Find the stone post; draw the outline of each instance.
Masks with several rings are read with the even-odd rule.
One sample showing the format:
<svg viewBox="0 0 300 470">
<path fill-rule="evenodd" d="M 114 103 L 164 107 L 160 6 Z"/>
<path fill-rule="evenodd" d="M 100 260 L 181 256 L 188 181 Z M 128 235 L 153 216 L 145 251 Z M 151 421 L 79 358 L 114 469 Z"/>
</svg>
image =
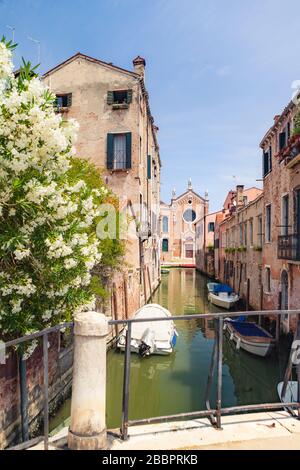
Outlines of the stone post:
<svg viewBox="0 0 300 470">
<path fill-rule="evenodd" d="M 83 312 L 75 316 L 74 321 L 74 356 L 72 389 L 71 412 L 71 422 L 68 435 L 68 448 L 74 450 L 91 450 L 104 449 L 106 445 L 106 342 L 108 331 L 108 322 L 105 315 L 95 312 Z"/>
</svg>

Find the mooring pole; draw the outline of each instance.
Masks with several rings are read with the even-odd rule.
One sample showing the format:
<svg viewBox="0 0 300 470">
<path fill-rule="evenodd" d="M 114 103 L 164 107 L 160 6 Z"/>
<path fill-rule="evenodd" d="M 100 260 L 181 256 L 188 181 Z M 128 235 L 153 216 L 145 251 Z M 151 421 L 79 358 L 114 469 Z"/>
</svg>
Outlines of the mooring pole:
<svg viewBox="0 0 300 470">
<path fill-rule="evenodd" d="M 19 355 L 19 370 L 20 392 L 20 397 L 21 417 L 22 439 L 23 442 L 29 440 L 29 431 L 28 410 L 28 394 L 27 390 L 26 369 L 27 371 L 26 364 L 26 360 L 21 352 Z"/>
</svg>

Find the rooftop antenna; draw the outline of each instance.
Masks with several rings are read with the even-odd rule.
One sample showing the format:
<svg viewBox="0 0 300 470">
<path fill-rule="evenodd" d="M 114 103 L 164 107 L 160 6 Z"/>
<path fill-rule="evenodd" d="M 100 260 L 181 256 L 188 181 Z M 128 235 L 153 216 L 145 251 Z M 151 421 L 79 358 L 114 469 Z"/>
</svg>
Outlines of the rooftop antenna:
<svg viewBox="0 0 300 470">
<path fill-rule="evenodd" d="M 40 64 L 41 49 L 41 45 L 40 41 L 29 36 L 27 38 L 31 41 L 35 43 L 37 45 L 37 49 L 38 59 L 37 63 Z"/>
<path fill-rule="evenodd" d="M 15 27 L 10 25 L 6 25 L 6 27 L 12 31 L 12 42 L 14 45 L 15 31 Z"/>
</svg>

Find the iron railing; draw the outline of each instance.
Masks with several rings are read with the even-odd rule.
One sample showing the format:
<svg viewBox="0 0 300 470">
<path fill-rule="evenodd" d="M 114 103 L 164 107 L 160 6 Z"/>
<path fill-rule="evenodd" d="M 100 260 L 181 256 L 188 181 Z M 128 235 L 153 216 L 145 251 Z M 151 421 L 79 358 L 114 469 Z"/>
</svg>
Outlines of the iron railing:
<svg viewBox="0 0 300 470">
<path fill-rule="evenodd" d="M 124 362 L 124 372 L 122 398 L 121 436 L 124 440 L 128 439 L 128 426 L 163 422 L 204 417 L 208 417 L 213 425 L 221 430 L 221 419 L 222 415 L 252 411 L 265 410 L 287 409 L 291 412 L 295 407 L 298 411 L 298 419 L 300 419 L 300 370 L 298 376 L 298 401 L 286 403 L 265 403 L 222 408 L 222 384 L 224 317 L 237 317 L 241 315 L 250 316 L 275 316 L 279 318 L 280 315 L 300 315 L 298 309 L 270 311 L 234 312 L 182 315 L 173 317 L 153 318 L 135 318 L 119 320 L 112 320 L 108 322 L 110 326 L 119 325 L 127 326 Z M 205 394 L 206 409 L 193 412 L 182 413 L 136 420 L 129 420 L 130 361 L 131 328 L 133 323 L 155 321 L 191 321 L 203 319 L 215 319 L 215 338 L 209 374 Z M 44 391 L 43 410 L 44 422 L 43 435 L 23 442 L 9 449 L 13 450 L 19 450 L 31 447 L 44 440 L 44 449 L 48 450 L 49 436 L 49 430 L 48 359 L 48 338 L 49 334 L 73 327 L 73 322 L 67 322 L 5 343 L 5 348 L 13 347 L 35 339 L 42 338 L 43 344 Z M 215 408 L 211 407 L 209 399 L 216 365 L 217 367 L 217 396 Z M 285 379 L 290 380 L 287 373 Z M 298 328 L 295 333 L 295 340 L 297 335 Z"/>
<path fill-rule="evenodd" d="M 300 234 L 292 234 L 288 235 L 280 235 L 278 238 L 278 258 L 281 259 L 296 261 L 300 261 Z"/>
<path fill-rule="evenodd" d="M 15 446 L 8 448 L 11 450 L 21 450 L 26 449 L 35 445 L 44 440 L 44 449 L 48 451 L 49 435 L 49 381 L 48 358 L 48 340 L 49 334 L 61 331 L 66 328 L 73 327 L 73 322 L 66 322 L 25 336 L 9 341 L 4 344 L 4 351 L 7 351 L 8 348 L 15 347 L 21 344 L 37 339 L 42 338 L 43 348 L 43 425 L 43 435 L 32 439 L 23 438 L 28 435 L 28 411 L 27 394 L 22 387 L 26 387 L 26 374 L 23 378 L 23 385 L 21 380 L 20 383 L 21 409 L 21 419 L 23 442 Z"/>
<path fill-rule="evenodd" d="M 127 325 L 125 349 L 124 366 L 123 392 L 122 399 L 122 413 L 120 433 L 123 440 L 128 440 L 128 427 L 132 426 L 150 424 L 187 419 L 191 419 L 203 417 L 208 417 L 215 428 L 221 429 L 221 419 L 222 415 L 226 415 L 254 411 L 262 411 L 286 409 L 292 414 L 295 407 L 298 411 L 298 419 L 300 419 L 300 370 L 298 374 L 298 393 L 297 402 L 285 402 L 254 404 L 222 408 L 222 380 L 223 358 L 223 332 L 224 318 L 228 317 L 251 316 L 275 316 L 279 319 L 281 315 L 300 315 L 299 310 L 272 310 L 268 311 L 264 311 L 197 314 L 159 318 L 151 318 L 139 319 L 133 318 L 125 320 L 113 320 L 108 323 L 111 325 Z M 189 321 L 205 319 L 216 319 L 214 346 L 205 395 L 206 410 L 202 410 L 163 416 L 134 420 L 129 420 L 130 359 L 131 329 L 132 323 L 140 322 L 165 321 Z M 210 406 L 210 395 L 216 365 L 217 367 L 217 395 L 215 409 Z M 281 399 L 285 396 L 286 385 L 285 385 Z M 296 327 L 295 338 L 299 339 L 296 335 L 300 333 Z M 286 382 L 291 377 L 285 376 Z"/>
</svg>

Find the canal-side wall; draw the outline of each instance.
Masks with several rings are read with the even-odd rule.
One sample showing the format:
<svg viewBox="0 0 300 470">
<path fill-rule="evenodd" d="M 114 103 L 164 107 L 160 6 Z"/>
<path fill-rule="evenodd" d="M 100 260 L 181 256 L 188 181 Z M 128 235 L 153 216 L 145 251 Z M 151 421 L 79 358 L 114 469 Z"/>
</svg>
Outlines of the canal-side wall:
<svg viewBox="0 0 300 470">
<path fill-rule="evenodd" d="M 21 431 L 20 408 L 20 388 L 18 362 L 17 354 L 13 351 L 7 359 L 6 364 L 0 365 L 0 448 L 2 449 L 10 445 L 16 441 L 20 435 Z M 72 344 L 64 345 L 59 335 L 56 333 L 49 336 L 49 389 L 50 413 L 55 411 L 65 399 L 69 396 L 71 388 L 72 370 L 73 355 Z M 27 371 L 26 378 L 28 394 L 28 412 L 30 433 L 34 435 L 38 430 L 43 417 L 41 412 L 43 408 L 43 369 L 42 346 L 38 346 L 32 355 L 26 360 Z"/>
</svg>

